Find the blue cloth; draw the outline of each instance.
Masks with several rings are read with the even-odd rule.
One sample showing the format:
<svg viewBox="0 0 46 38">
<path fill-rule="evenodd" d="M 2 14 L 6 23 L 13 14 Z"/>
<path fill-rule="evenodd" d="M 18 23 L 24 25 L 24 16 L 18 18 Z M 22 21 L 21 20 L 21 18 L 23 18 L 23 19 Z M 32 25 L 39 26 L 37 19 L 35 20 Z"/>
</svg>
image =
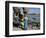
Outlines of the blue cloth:
<svg viewBox="0 0 46 38">
<path fill-rule="evenodd" d="M 24 29 L 27 29 L 28 27 L 28 20 L 25 19 L 24 22 Z"/>
</svg>

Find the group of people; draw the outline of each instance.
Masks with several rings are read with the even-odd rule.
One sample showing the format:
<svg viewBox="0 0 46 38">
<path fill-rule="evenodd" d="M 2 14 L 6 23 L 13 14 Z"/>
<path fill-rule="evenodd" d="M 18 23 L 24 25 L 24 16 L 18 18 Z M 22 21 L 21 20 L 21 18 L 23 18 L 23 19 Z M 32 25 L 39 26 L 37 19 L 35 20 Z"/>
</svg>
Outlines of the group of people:
<svg viewBox="0 0 46 38">
<path fill-rule="evenodd" d="M 27 18 L 28 14 L 27 16 L 28 10 L 28 8 L 26 8 L 22 7 L 23 11 L 22 13 L 20 10 L 21 9 L 17 7 L 13 7 L 13 12 L 14 10 L 13 17 L 13 22 L 14 26 L 17 26 L 19 28 L 24 29 L 24 30 L 28 28 L 28 16 Z"/>
</svg>

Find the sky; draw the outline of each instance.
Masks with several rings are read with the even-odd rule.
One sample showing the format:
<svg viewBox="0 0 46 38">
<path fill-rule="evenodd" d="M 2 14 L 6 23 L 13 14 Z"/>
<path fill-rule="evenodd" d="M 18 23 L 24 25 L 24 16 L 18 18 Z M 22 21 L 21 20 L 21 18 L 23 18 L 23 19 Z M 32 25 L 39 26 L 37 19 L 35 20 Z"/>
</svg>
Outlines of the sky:
<svg viewBox="0 0 46 38">
<path fill-rule="evenodd" d="M 28 14 L 29 13 L 40 13 L 40 8 L 29 8 Z M 20 8 L 20 11 L 23 12 L 23 10 L 24 9 Z"/>
<path fill-rule="evenodd" d="M 29 12 L 27 13 L 40 13 L 40 8 L 29 8 Z"/>
</svg>

